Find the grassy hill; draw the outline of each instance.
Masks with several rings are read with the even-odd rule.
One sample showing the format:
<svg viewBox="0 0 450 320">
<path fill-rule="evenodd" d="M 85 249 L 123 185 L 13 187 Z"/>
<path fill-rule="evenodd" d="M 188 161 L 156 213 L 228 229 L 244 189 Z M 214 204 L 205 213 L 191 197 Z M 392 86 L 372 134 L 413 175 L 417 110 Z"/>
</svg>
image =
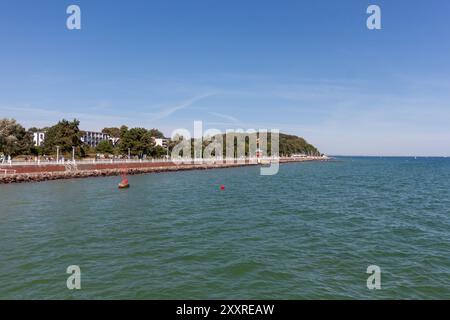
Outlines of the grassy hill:
<svg viewBox="0 0 450 320">
<path fill-rule="evenodd" d="M 289 135 L 280 133 L 280 144 L 279 151 L 280 155 L 285 155 L 289 156 L 293 154 L 303 154 L 317 156 L 321 154 L 317 148 L 311 144 L 307 142 L 304 138 L 293 135 Z"/>
<path fill-rule="evenodd" d="M 291 135 L 280 133 L 279 138 L 279 156 L 290 156 L 296 154 L 302 154 L 314 156 L 320 156 L 321 154 L 319 150 L 313 145 L 307 142 L 304 138 L 293 135 Z M 245 142 L 246 140 L 245 147 L 246 155 L 248 155 L 248 145 L 249 137 L 247 137 L 247 134 L 235 134 L 236 137 L 242 138 L 241 135 L 244 136 Z M 269 132 L 267 137 L 269 154 L 271 154 L 271 135 Z M 222 135 L 223 143 L 223 151 L 224 157 L 226 152 L 226 138 L 224 134 Z M 211 142 L 203 141 L 203 147 L 205 147 Z M 191 138 L 192 148 L 192 153 L 193 155 L 194 142 Z M 234 143 L 236 149 L 237 142 L 237 138 Z M 256 139 L 254 136 L 252 139 Z"/>
</svg>

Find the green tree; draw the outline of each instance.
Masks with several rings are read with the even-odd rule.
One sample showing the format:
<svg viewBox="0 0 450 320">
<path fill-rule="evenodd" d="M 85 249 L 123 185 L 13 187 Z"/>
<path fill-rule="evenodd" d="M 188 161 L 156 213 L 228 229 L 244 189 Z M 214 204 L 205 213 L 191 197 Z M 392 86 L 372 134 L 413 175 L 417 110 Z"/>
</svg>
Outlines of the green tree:
<svg viewBox="0 0 450 320">
<path fill-rule="evenodd" d="M 0 152 L 13 156 L 21 154 L 29 154 L 31 149 L 33 146 L 33 142 L 32 135 L 22 126 L 13 119 L 8 119 L 0 119 Z"/>
<path fill-rule="evenodd" d="M 73 146 L 77 148 L 77 153 L 83 155 L 84 153 L 83 145 L 81 139 L 82 134 L 79 128 L 79 122 L 76 118 L 71 122 L 64 119 L 55 125 L 49 128 L 46 133 L 44 144 L 43 148 L 45 153 L 52 154 L 56 151 L 56 147 L 59 146 L 62 153 L 68 153 L 72 152 L 72 148 Z"/>
<path fill-rule="evenodd" d="M 149 130 L 151 136 L 155 138 L 164 138 L 164 134 L 160 131 L 157 129 L 154 128 Z"/>
<path fill-rule="evenodd" d="M 111 154 L 115 151 L 111 142 L 106 140 L 103 140 L 99 142 L 96 148 L 96 152 L 98 153 L 105 154 Z"/>
<path fill-rule="evenodd" d="M 144 128 L 133 128 L 129 129 L 123 126 L 121 129 L 121 136 L 119 146 L 120 151 L 125 154 L 127 154 L 129 148 L 132 155 L 137 155 L 141 156 L 145 154 L 149 156 L 152 152 L 155 144 L 149 131 Z"/>
<path fill-rule="evenodd" d="M 116 127 L 107 127 L 102 129 L 102 133 L 107 134 L 111 137 L 116 138 L 120 138 L 121 133 L 121 129 Z"/>
<path fill-rule="evenodd" d="M 128 127 L 126 125 L 122 125 L 120 128 L 120 139 L 123 139 L 125 135 L 126 135 L 128 131 Z"/>
<path fill-rule="evenodd" d="M 155 146 L 152 150 L 151 155 L 152 157 L 157 158 L 163 158 L 167 153 L 167 149 L 160 146 Z"/>
<path fill-rule="evenodd" d="M 32 133 L 41 132 L 46 132 L 48 128 L 49 127 L 40 128 L 32 127 L 28 129 L 28 132 Z"/>
<path fill-rule="evenodd" d="M 280 134 L 280 141 L 279 151 L 280 155 L 290 156 L 294 154 L 302 154 L 314 156 L 318 156 L 321 155 L 318 149 L 312 145 L 308 143 L 305 139 L 297 136 L 292 135 Z M 268 139 L 270 140 L 270 136 Z"/>
<path fill-rule="evenodd" d="M 302 154 L 314 156 L 320 156 L 321 154 L 317 148 L 310 144 L 303 138 L 297 136 L 280 133 L 279 136 L 279 156 L 290 156 L 294 154 Z M 267 152 L 269 156 L 272 154 L 271 137 L 271 133 L 268 133 L 267 138 Z M 245 155 L 248 156 L 249 154 L 249 139 L 245 137 Z M 223 156 L 227 155 L 226 154 L 226 136 L 222 134 L 223 144 Z M 236 138 L 234 141 L 234 156 L 236 156 L 237 140 Z M 203 147 L 209 144 L 211 142 L 204 142 Z M 236 137 L 238 137 L 242 134 L 236 134 Z"/>
</svg>

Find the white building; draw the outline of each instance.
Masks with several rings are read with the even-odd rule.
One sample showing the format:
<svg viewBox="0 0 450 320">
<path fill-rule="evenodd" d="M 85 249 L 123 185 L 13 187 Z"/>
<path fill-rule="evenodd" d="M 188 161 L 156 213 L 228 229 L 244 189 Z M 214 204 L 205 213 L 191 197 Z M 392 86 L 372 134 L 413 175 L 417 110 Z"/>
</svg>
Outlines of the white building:
<svg viewBox="0 0 450 320">
<path fill-rule="evenodd" d="M 84 130 L 84 134 L 81 138 L 82 142 L 91 147 L 94 148 L 102 141 L 107 140 L 105 141 L 110 141 L 111 139 L 109 135 L 101 132 L 85 131 Z"/>
<path fill-rule="evenodd" d="M 33 135 L 33 141 L 35 146 L 42 146 L 44 142 L 45 138 L 45 132 L 34 132 Z"/>
<path fill-rule="evenodd" d="M 160 138 L 154 138 L 155 144 L 155 146 L 162 146 L 160 147 L 166 148 L 168 144 L 169 140 L 170 139 Z"/>
<path fill-rule="evenodd" d="M 121 138 L 110 137 L 110 140 L 113 145 L 114 146 L 115 146 L 119 143 L 120 139 Z"/>
</svg>

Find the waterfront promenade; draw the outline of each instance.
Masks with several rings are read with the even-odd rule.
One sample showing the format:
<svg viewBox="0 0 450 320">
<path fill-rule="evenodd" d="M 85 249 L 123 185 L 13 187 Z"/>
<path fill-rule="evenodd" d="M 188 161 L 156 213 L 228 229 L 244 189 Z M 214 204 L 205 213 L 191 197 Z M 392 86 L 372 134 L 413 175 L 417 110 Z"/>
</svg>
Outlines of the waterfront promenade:
<svg viewBox="0 0 450 320">
<path fill-rule="evenodd" d="M 259 165 L 256 158 L 244 159 L 216 159 L 196 161 L 187 161 L 181 162 L 166 160 L 93 160 L 67 161 L 63 163 L 54 162 L 13 162 L 10 164 L 0 164 L 0 184 L 27 182 L 35 182 L 52 180 L 91 177 L 112 176 L 119 175 L 125 173 L 129 175 L 162 172 L 166 172 L 188 170 L 199 170 L 214 169 L 254 165 Z M 292 158 L 285 157 L 277 159 L 263 159 L 266 163 L 278 160 L 280 163 L 310 161 L 324 161 L 329 159 L 326 157 L 312 157 Z"/>
</svg>

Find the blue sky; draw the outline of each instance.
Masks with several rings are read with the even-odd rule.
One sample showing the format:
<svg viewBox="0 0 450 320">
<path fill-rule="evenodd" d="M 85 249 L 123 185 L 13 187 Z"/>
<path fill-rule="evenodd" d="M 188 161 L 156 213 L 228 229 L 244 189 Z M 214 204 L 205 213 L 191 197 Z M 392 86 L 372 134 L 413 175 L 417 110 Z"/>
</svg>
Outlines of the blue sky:
<svg viewBox="0 0 450 320">
<path fill-rule="evenodd" d="M 3 0 L 0 12 L 0 117 L 13 117 L 27 127 L 51 125 L 62 118 L 79 118 L 82 129 L 97 130 L 109 126 L 127 125 L 162 129 L 168 136 L 174 128 L 193 129 L 193 120 L 202 120 L 205 128 L 229 129 L 234 128 L 276 128 L 284 132 L 303 136 L 327 154 L 370 155 L 450 155 L 450 2 L 446 0 L 421 1 L 374 1 L 353 0 L 267 1 L 263 0 L 115 1 L 41 1 Z M 66 27 L 66 7 L 71 4 L 80 5 L 82 14 L 82 30 L 69 31 Z M 380 5 L 382 12 L 382 30 L 371 31 L 366 28 L 366 9 L 371 4 Z"/>
</svg>

